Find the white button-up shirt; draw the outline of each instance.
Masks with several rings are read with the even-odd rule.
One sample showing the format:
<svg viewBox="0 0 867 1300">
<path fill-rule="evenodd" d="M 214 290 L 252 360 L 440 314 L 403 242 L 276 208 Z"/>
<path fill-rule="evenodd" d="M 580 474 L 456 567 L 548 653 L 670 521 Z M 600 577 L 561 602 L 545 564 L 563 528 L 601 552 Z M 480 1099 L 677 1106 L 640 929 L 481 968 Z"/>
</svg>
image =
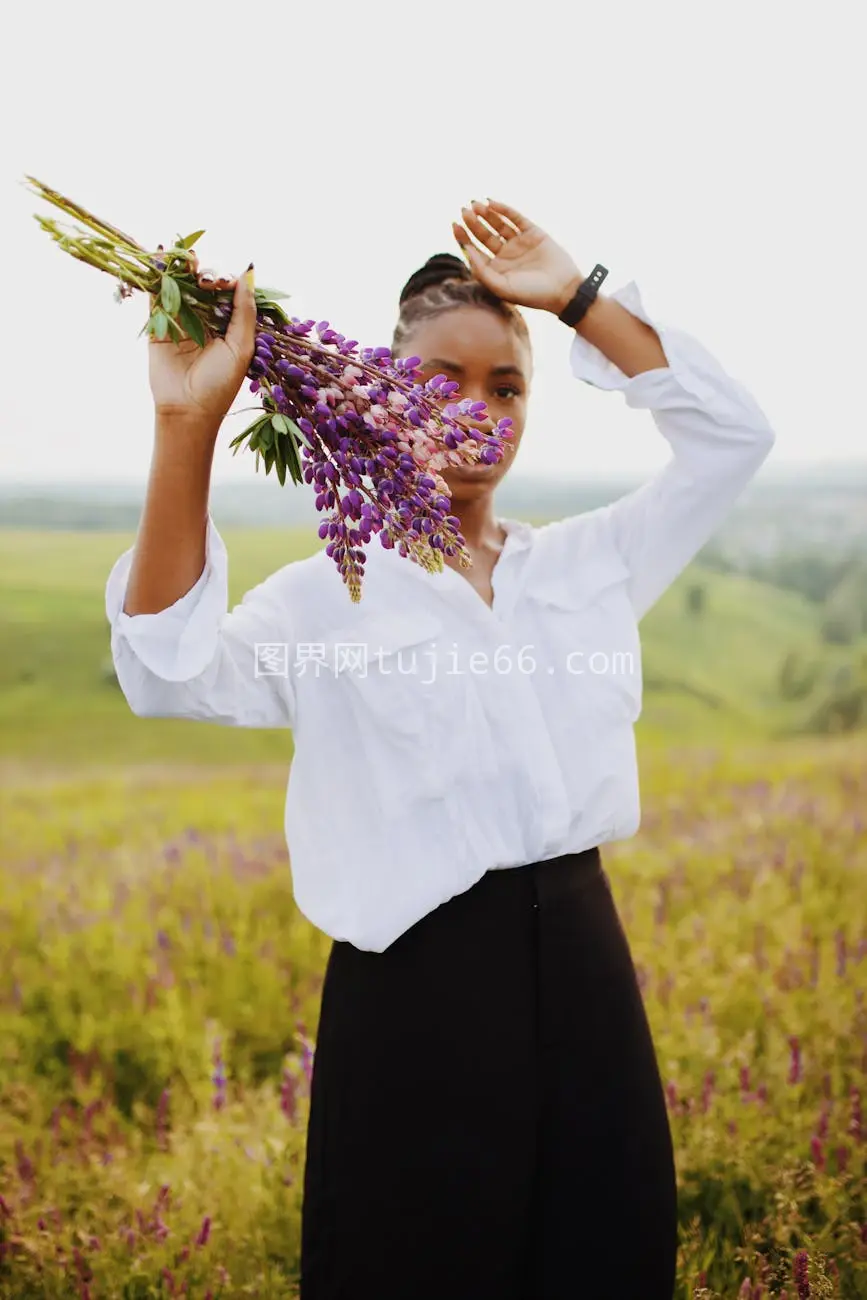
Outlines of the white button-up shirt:
<svg viewBox="0 0 867 1300">
<path fill-rule="evenodd" d="M 157 614 L 126 615 L 123 605 L 132 551 L 119 558 L 108 580 L 106 600 L 117 678 L 137 715 L 182 717 L 249 727 L 292 727 L 295 744 L 284 817 L 296 900 L 307 917 L 330 936 L 380 952 L 429 911 L 472 886 L 484 873 L 579 851 L 635 833 L 640 814 L 633 726 L 642 706 L 638 621 L 706 542 L 774 444 L 771 427 L 753 400 L 694 339 L 648 318 L 634 284 L 613 296 L 659 333 L 669 366 L 628 378 L 577 334 L 570 353 L 575 376 L 598 387 L 622 391 L 629 407 L 649 409 L 673 456 L 645 485 L 609 506 L 539 528 L 503 520 L 508 537 L 493 572 L 493 608 L 455 571 L 431 574 L 393 552 L 371 544 L 361 604 L 352 605 L 333 563 L 323 552 L 280 569 L 228 611 L 226 550 L 209 520 L 206 566 L 197 585 L 173 606 Z"/>
</svg>

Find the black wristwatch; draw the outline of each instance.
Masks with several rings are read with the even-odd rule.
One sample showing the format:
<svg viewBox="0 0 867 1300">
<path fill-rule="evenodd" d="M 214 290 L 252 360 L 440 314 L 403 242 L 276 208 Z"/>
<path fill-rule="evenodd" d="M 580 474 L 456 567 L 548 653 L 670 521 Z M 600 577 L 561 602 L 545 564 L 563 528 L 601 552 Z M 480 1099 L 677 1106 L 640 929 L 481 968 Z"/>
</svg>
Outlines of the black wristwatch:
<svg viewBox="0 0 867 1300">
<path fill-rule="evenodd" d="M 608 270 L 598 263 L 592 272 L 581 284 L 573 297 L 559 316 L 559 320 L 571 327 L 577 326 L 584 317 L 589 308 L 596 299 L 601 286 L 608 274 Z"/>
</svg>

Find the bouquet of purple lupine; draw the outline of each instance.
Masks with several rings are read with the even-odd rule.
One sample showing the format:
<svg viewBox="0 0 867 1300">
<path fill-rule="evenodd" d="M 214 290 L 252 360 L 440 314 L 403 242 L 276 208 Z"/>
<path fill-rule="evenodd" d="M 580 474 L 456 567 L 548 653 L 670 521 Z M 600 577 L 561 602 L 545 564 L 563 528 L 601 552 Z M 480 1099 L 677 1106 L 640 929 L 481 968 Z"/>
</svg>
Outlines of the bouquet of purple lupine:
<svg viewBox="0 0 867 1300">
<path fill-rule="evenodd" d="M 235 452 L 245 445 L 281 481 L 310 484 L 316 492 L 316 509 L 325 516 L 318 530 L 354 601 L 360 601 L 366 546 L 377 533 L 381 544 L 432 571 L 441 570 L 447 555 L 468 566 L 469 558 L 441 471 L 452 465 L 499 462 L 512 431 L 509 418 L 491 426 L 484 403 L 457 399 L 459 385 L 441 374 L 421 383 L 418 357 L 394 358 L 389 347 L 361 348 L 325 322 L 288 317 L 278 303 L 288 295 L 270 289 L 256 288 L 257 325 L 255 351 L 248 373 L 250 391 L 259 397 L 262 412 L 231 444 Z M 159 340 L 191 340 L 201 347 L 227 330 L 234 292 L 205 290 L 197 283 L 195 246 L 204 230 L 152 251 L 30 176 L 26 179 L 32 191 L 82 224 L 69 227 L 37 214 L 36 221 L 67 253 L 119 280 L 116 296 L 120 302 L 138 290 L 150 295 L 151 312 L 142 332 Z"/>
</svg>

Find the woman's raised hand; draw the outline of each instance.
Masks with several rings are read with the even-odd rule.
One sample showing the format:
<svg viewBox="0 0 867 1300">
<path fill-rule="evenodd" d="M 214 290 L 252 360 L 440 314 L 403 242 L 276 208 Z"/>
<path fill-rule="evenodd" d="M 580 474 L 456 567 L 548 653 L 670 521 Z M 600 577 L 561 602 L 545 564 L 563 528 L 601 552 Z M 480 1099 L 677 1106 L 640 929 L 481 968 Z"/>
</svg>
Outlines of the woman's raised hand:
<svg viewBox="0 0 867 1300">
<path fill-rule="evenodd" d="M 205 290 L 225 290 L 234 288 L 233 312 L 225 337 L 210 339 L 203 349 L 191 339 L 184 339 L 179 343 L 151 338 L 149 346 L 149 379 L 157 416 L 201 423 L 215 431 L 230 408 L 245 378 L 255 347 L 256 308 L 252 266 L 238 280 L 206 270 L 197 272 L 198 285 Z"/>
<path fill-rule="evenodd" d="M 508 205 L 493 201 L 476 202 L 462 209 L 463 223 L 453 222 L 453 232 L 475 277 L 498 297 L 514 304 L 559 313 L 566 307 L 584 278 L 570 255 L 540 228 Z"/>
</svg>

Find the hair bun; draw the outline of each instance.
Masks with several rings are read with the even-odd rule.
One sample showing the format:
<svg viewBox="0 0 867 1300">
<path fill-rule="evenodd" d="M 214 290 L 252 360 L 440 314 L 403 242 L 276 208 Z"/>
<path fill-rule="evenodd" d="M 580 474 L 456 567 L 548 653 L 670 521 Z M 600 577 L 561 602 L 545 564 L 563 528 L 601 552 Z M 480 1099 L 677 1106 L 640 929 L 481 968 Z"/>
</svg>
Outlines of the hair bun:
<svg viewBox="0 0 867 1300">
<path fill-rule="evenodd" d="M 439 253 L 430 257 L 424 265 L 410 276 L 400 294 L 399 302 L 401 306 L 409 299 L 422 293 L 430 287 L 452 280 L 472 280 L 472 274 L 465 262 L 460 258 L 450 253 Z"/>
</svg>

